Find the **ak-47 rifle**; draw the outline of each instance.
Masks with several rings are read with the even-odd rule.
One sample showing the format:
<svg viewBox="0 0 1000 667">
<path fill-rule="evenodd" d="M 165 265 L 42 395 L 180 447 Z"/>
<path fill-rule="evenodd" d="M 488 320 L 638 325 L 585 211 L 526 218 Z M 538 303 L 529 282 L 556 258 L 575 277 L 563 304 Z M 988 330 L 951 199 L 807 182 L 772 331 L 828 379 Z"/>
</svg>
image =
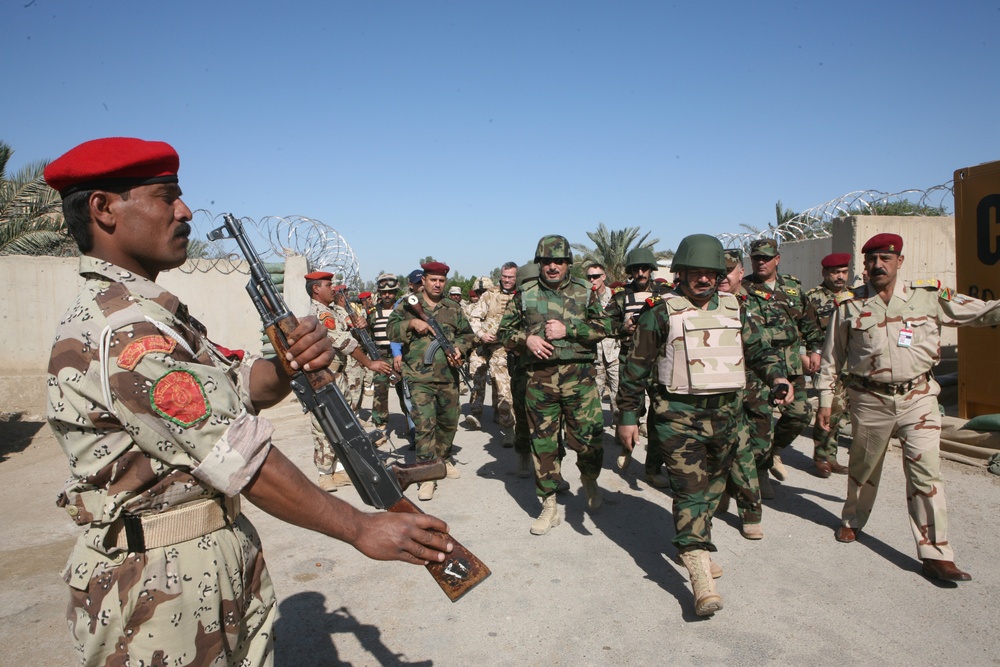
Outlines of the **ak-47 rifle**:
<svg viewBox="0 0 1000 667">
<path fill-rule="evenodd" d="M 436 352 L 441 349 L 445 354 L 451 365 L 451 359 L 455 357 L 457 351 L 452 341 L 448 339 L 443 329 L 434 317 L 425 311 L 417 295 L 411 294 L 404 299 L 404 307 L 428 324 L 431 328 L 434 338 L 423 357 L 423 364 L 428 365 L 433 363 Z M 458 370 L 469 390 L 473 390 L 472 384 L 464 366 L 458 366 Z"/>
<path fill-rule="evenodd" d="M 304 408 L 316 418 L 365 504 L 393 512 L 422 513 L 402 492 L 409 483 L 439 479 L 445 477 L 445 464 L 440 460 L 387 469 L 379 458 L 371 440 L 335 383 L 333 374 L 326 368 L 313 371 L 294 370 L 284 361 L 288 337 L 299 323 L 287 307 L 252 245 L 246 237 L 241 222 L 230 214 L 224 214 L 225 225 L 208 233 L 209 240 L 233 238 L 249 263 L 251 276 L 246 289 L 259 313 L 272 344 L 291 379 L 291 386 Z M 445 535 L 454 546 L 443 562 L 433 562 L 425 565 L 445 593 L 453 602 L 491 574 L 489 568 L 453 538 Z"/>
<path fill-rule="evenodd" d="M 382 355 L 376 344 L 365 327 L 355 327 L 352 320 L 348 318 L 347 327 L 359 343 L 368 357 L 373 361 L 382 361 Z M 387 375 L 390 384 L 394 385 L 401 379 L 393 370 Z M 358 312 L 359 304 L 350 303 L 354 315 L 363 317 L 362 313 Z"/>
</svg>

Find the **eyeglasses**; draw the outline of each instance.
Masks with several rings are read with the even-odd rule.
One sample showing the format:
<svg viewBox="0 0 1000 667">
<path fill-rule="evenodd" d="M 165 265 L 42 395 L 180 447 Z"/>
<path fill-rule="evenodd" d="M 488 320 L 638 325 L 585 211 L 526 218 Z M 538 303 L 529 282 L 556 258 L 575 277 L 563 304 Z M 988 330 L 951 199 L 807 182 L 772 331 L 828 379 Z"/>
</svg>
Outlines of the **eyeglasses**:
<svg viewBox="0 0 1000 667">
<path fill-rule="evenodd" d="M 540 264 L 555 264 L 560 265 L 567 264 L 568 260 L 565 258 L 541 258 L 539 261 Z"/>
<path fill-rule="evenodd" d="M 587 274 L 587 278 L 591 280 L 594 280 L 599 279 L 604 277 L 604 274 Z"/>
</svg>

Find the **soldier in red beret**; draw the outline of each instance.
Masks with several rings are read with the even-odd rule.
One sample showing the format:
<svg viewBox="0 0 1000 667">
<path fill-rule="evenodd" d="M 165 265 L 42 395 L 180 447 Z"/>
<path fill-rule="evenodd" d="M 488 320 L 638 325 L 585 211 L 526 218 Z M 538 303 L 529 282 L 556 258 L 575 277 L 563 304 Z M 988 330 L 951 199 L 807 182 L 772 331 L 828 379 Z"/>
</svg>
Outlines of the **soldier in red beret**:
<svg viewBox="0 0 1000 667">
<path fill-rule="evenodd" d="M 907 506 L 923 574 L 928 578 L 952 581 L 968 581 L 972 577 L 955 566 L 953 548 L 948 538 L 946 505 L 940 468 L 940 440 L 941 420 L 937 397 L 941 389 L 930 373 L 940 356 L 940 326 L 988 326 L 1000 324 L 1000 301 L 985 302 L 953 292 L 934 279 L 898 280 L 898 273 L 904 262 L 902 238 L 894 234 L 878 234 L 863 244 L 864 265 L 870 279 L 849 298 L 838 299 L 826 337 L 818 384 L 820 405 L 817 422 L 822 429 L 830 428 L 836 382 L 844 377 L 854 438 L 849 453 L 847 496 L 835 536 L 838 542 L 853 543 L 867 522 L 874 506 L 889 439 L 897 436 L 903 448 L 903 465 L 907 480 Z"/>
<path fill-rule="evenodd" d="M 824 257 L 821 261 L 823 283 L 807 291 L 806 295 L 816 310 L 821 329 L 826 332 L 837 301 L 853 297 L 853 292 L 848 288 L 850 253 L 833 253 Z M 812 435 L 814 444 L 814 464 L 817 476 L 828 479 L 833 474 L 847 474 L 847 467 L 837 463 L 838 442 L 840 429 L 847 418 L 846 401 L 846 394 L 842 383 L 838 381 L 835 386 L 831 417 L 831 427 L 828 431 L 814 426 Z"/>
<path fill-rule="evenodd" d="M 454 345 L 455 355 L 448 355 L 443 348 L 432 349 L 434 338 L 432 327 L 407 307 L 396 308 L 390 316 L 387 325 L 389 340 L 402 344 L 402 373 L 410 389 L 412 409 L 410 413 L 415 429 L 415 443 L 418 460 L 445 459 L 448 479 L 459 478 L 460 474 L 452 459 L 452 448 L 460 413 L 458 372 L 473 343 L 472 329 L 459 303 L 443 297 L 449 265 L 435 261 L 421 265 L 423 289 L 415 295 L 423 311 L 435 319 Z M 418 498 L 424 501 L 432 500 L 438 483 L 431 481 L 420 484 Z M 428 354 L 432 354 L 429 364 L 426 360 Z"/>
<path fill-rule="evenodd" d="M 275 597 L 255 528 L 240 510 L 240 495 L 276 517 L 342 540 L 375 559 L 396 559 L 416 564 L 443 560 L 447 544 L 444 522 L 423 514 L 364 513 L 318 489 L 271 443 L 272 425 L 256 413 L 288 395 L 289 379 L 280 363 L 216 346 L 178 298 L 154 282 L 160 272 L 180 266 L 186 260 L 191 215 L 178 186 L 178 154 L 167 143 L 112 137 L 84 143 L 47 165 L 45 180 L 62 194 L 66 225 L 81 251 L 80 272 L 85 281 L 76 301 L 61 320 L 49 363 L 49 423 L 69 460 L 70 476 L 57 502 L 83 530 L 63 574 L 70 588 L 69 627 L 82 664 L 157 664 L 184 659 L 204 664 L 264 665 L 272 663 Z M 295 368 L 326 367 L 334 357 L 323 326 L 315 317 L 304 317 L 291 335 L 288 359 Z"/>
</svg>

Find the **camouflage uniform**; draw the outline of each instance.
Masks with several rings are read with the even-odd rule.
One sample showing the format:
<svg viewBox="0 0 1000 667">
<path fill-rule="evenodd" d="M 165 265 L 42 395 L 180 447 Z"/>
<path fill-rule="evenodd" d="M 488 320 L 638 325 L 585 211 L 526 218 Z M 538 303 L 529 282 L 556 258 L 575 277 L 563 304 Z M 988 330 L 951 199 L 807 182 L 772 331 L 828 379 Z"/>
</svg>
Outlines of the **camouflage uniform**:
<svg viewBox="0 0 1000 667">
<path fill-rule="evenodd" d="M 264 462 L 270 447 L 271 424 L 254 415 L 249 393 L 250 359 L 211 344 L 180 300 L 153 282 L 104 261 L 85 256 L 79 262 L 85 285 L 58 327 L 49 363 L 49 422 L 70 463 L 70 477 L 57 502 L 84 529 L 62 574 L 72 593 L 67 618 L 82 664 L 270 664 L 275 597 L 255 529 L 238 510 L 238 495 Z M 153 536 L 149 523 L 173 518 L 214 504 L 224 506 L 229 525 L 173 544 Z M 126 515 L 142 515 L 145 550 L 122 530 Z"/>
<path fill-rule="evenodd" d="M 388 319 L 388 339 L 402 344 L 403 374 L 410 387 L 412 409 L 411 414 L 415 427 L 415 441 L 418 459 L 449 458 L 460 414 L 458 387 L 458 370 L 448 365 L 443 350 L 438 349 L 431 364 L 424 364 L 424 356 L 434 340 L 433 335 L 418 335 L 407 326 L 415 316 L 400 302 Z M 420 299 L 425 312 L 436 320 L 461 354 L 465 356 L 472 345 L 473 335 L 471 328 L 459 304 L 447 298 L 443 298 L 434 306 L 421 294 Z"/>
<path fill-rule="evenodd" d="M 940 356 L 940 326 L 994 326 L 1000 324 L 1000 301 L 985 302 L 940 288 L 936 280 L 905 283 L 899 279 L 887 305 L 870 284 L 856 290 L 853 298 L 839 299 L 823 352 L 819 381 L 820 407 L 832 407 L 836 379 L 844 371 L 853 435 L 849 465 L 847 496 L 842 514 L 842 526 L 858 529 L 865 527 L 876 499 L 884 459 L 891 436 L 899 437 L 902 448 L 910 526 L 920 559 L 954 561 L 952 546 L 948 543 L 946 503 L 940 471 L 940 436 L 941 420 L 937 398 L 940 388 L 930 373 Z"/>
<path fill-rule="evenodd" d="M 553 494 L 562 478 L 559 451 L 559 430 L 565 424 L 567 445 L 578 453 L 577 464 L 582 476 L 597 479 L 603 460 L 603 414 L 595 383 L 594 355 L 596 343 L 610 334 L 610 324 L 595 293 L 582 281 L 568 275 L 555 289 L 538 278 L 529 278 L 508 305 L 497 334 L 504 346 L 519 353 L 527 374 L 525 403 L 527 423 L 530 430 L 538 496 L 544 499 Z M 547 342 L 554 346 L 553 358 L 539 361 L 525 346 L 528 335 L 544 336 L 545 322 L 550 319 L 560 320 L 566 327 L 566 338 Z"/>
<path fill-rule="evenodd" d="M 363 389 L 365 368 L 353 357 L 348 355 L 345 359 L 345 364 L 343 371 L 346 382 L 346 388 L 343 392 L 351 408 L 356 412 L 360 409 Z M 331 304 L 330 308 L 339 326 L 344 328 L 353 337 L 347 324 L 350 315 L 348 310 L 335 304 Z"/>
<path fill-rule="evenodd" d="M 350 354 L 359 346 L 357 342 L 347 329 L 346 322 L 346 311 L 334 305 L 326 306 L 312 298 L 310 302 L 310 314 L 316 317 L 328 330 L 328 334 L 337 359 L 328 367 L 334 375 L 338 389 L 348 398 L 348 377 L 345 369 L 350 361 L 360 367 Z M 314 464 L 321 475 L 331 475 L 335 473 L 337 465 L 337 457 L 318 421 L 310 414 L 311 428 L 314 444 Z"/>
<path fill-rule="evenodd" d="M 756 424 L 752 428 L 761 434 L 767 432 L 767 450 L 755 452 L 758 468 L 764 470 L 771 468 L 773 455 L 792 443 L 808 424 L 810 415 L 800 348 L 804 343 L 808 352 L 822 349 L 824 334 L 820 329 L 814 308 L 805 297 L 799 281 L 793 276 L 778 274 L 773 290 L 765 283 L 757 282 L 753 276 L 744 279 L 743 285 L 748 295 L 746 306 L 748 314 L 760 330 L 766 344 L 779 350 L 786 378 L 793 384 L 794 400 L 781 409 L 781 416 L 776 424 L 772 424 L 772 411 L 768 403 L 769 392 L 766 388 L 759 397 L 746 396 L 751 404 L 748 409 Z"/>
<path fill-rule="evenodd" d="M 813 426 L 814 460 L 826 460 L 836 462 L 837 456 L 839 433 L 844 423 L 849 419 L 846 391 L 842 381 L 838 378 L 834 388 L 830 429 L 827 431 Z M 853 297 L 852 289 L 846 288 L 837 294 L 822 284 L 806 292 L 807 297 L 815 309 L 821 330 L 825 333 L 828 329 L 838 299 L 842 300 Z"/>
<path fill-rule="evenodd" d="M 650 445 L 659 449 L 667 467 L 673 496 L 674 542 L 680 552 L 700 549 L 717 550 L 711 540 L 711 517 L 725 486 L 737 447 L 742 416 L 741 390 L 745 380 L 744 356 L 750 365 L 765 374 L 769 384 L 784 375 L 777 352 L 764 342 L 762 335 L 731 294 L 715 294 L 705 310 L 698 309 L 679 291 L 671 291 L 640 316 L 626 363 L 622 366 L 619 403 L 623 425 L 635 425 L 641 400 L 653 378 L 651 418 L 649 428 Z M 728 380 L 719 383 L 725 388 L 714 389 L 710 379 L 696 381 L 705 387 L 693 387 L 699 374 L 686 370 L 698 367 L 693 362 L 677 363 L 674 352 L 696 344 L 697 357 Z M 671 331 L 671 323 L 682 319 L 693 320 L 698 331 L 714 332 L 686 341 L 682 329 Z"/>
<path fill-rule="evenodd" d="M 391 351 L 387 325 L 393 308 L 386 308 L 380 303 L 373 308 L 368 317 L 368 324 L 371 337 L 378 347 L 383 359 L 391 365 L 393 356 Z M 374 374 L 373 385 L 374 390 L 371 417 L 372 422 L 376 428 L 383 428 L 387 423 L 389 408 L 388 394 L 390 384 L 388 376 L 381 374 Z M 400 406 L 405 407 L 402 382 L 396 382 L 395 389 Z"/>
<path fill-rule="evenodd" d="M 485 395 L 486 365 L 492 378 L 495 399 L 499 396 L 496 406 L 500 426 L 505 429 L 513 428 L 515 421 L 511 393 L 511 382 L 507 365 L 507 351 L 499 342 L 491 344 L 480 343 L 476 352 L 484 362 L 478 373 L 470 359 L 470 372 L 474 378 L 474 385 L 470 403 L 470 413 L 479 418 L 482 414 Z M 495 287 L 484 292 L 481 296 L 479 302 L 470 309 L 470 323 L 478 340 L 484 334 L 496 334 L 502 317 L 513 294 L 504 292 L 500 287 Z"/>
</svg>

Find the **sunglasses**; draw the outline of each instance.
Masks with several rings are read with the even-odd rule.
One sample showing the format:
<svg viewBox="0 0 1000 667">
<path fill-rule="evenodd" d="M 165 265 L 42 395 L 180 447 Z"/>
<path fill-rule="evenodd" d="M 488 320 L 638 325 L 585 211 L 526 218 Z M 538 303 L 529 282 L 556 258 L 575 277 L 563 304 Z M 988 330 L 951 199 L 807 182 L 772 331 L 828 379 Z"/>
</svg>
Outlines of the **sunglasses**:
<svg viewBox="0 0 1000 667">
<path fill-rule="evenodd" d="M 604 275 L 602 274 L 587 274 L 587 278 L 591 280 L 594 280 L 599 279 L 604 277 Z"/>
<path fill-rule="evenodd" d="M 776 258 L 775 257 L 762 255 L 751 255 L 751 261 L 762 262 L 766 263 Z"/>
</svg>

